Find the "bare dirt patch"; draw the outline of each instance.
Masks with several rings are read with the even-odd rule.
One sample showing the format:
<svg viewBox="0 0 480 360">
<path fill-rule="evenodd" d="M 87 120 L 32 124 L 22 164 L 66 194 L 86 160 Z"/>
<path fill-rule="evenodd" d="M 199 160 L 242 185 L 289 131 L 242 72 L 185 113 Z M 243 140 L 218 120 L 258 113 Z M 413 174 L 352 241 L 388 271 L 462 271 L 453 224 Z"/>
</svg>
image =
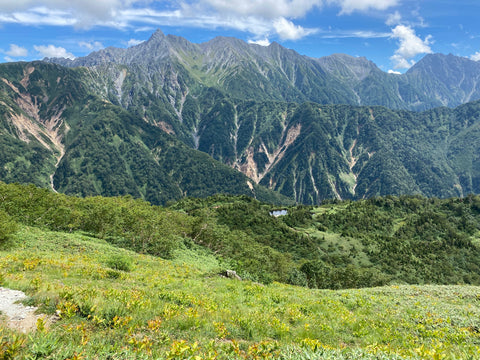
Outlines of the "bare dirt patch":
<svg viewBox="0 0 480 360">
<path fill-rule="evenodd" d="M 36 314 L 37 308 L 32 306 L 26 306 L 18 302 L 25 299 L 27 297 L 23 292 L 0 287 L 0 311 L 3 319 L 2 320 L 7 326 L 15 330 L 25 333 L 36 330 L 38 319 L 43 318 L 47 324 L 52 322 L 53 318 L 43 314 Z"/>
</svg>

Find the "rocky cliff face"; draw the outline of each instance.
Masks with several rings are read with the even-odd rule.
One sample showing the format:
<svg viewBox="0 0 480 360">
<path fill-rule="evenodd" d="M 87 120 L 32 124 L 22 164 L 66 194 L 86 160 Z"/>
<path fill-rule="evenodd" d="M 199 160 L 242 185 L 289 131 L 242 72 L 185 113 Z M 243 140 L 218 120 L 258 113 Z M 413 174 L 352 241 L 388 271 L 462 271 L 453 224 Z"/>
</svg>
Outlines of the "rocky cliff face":
<svg viewBox="0 0 480 360">
<path fill-rule="evenodd" d="M 72 78 L 71 73 L 62 67 L 35 62 L 24 66 L 6 65 L 0 76 L 1 87 L 3 100 L 2 119 L 11 125 L 11 135 L 32 146 L 42 146 L 51 156 L 49 160 L 42 164 L 33 164 L 27 160 L 27 167 L 46 167 L 41 171 L 52 171 L 48 177 L 50 186 L 55 190 L 53 183 L 53 176 L 65 152 L 64 139 L 69 130 L 64 114 L 65 110 L 74 104 L 77 93 L 82 91 Z M 46 68 L 50 76 L 44 76 Z M 16 154 L 20 157 L 24 154 Z M 15 161 L 9 163 L 15 164 Z"/>
</svg>

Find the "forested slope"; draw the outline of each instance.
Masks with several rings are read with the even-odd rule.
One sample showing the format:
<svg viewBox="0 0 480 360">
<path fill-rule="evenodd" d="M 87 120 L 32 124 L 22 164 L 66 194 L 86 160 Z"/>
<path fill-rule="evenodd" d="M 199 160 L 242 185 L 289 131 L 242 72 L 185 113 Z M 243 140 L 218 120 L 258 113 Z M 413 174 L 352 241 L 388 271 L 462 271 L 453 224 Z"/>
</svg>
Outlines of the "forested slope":
<svg viewBox="0 0 480 360">
<path fill-rule="evenodd" d="M 86 69 L 71 70 L 55 65 L 38 62 L 28 63 L 5 64 L 0 67 L 1 74 L 0 91 L 2 111 L 0 115 L 2 137 L 0 143 L 2 150 L 0 162 L 0 174 L 5 181 L 31 183 L 73 195 L 131 195 L 159 204 L 186 196 L 205 196 L 221 193 L 245 194 L 274 202 L 289 202 L 288 199 L 255 184 L 244 175 L 200 152 L 188 147 L 156 126 L 152 126 L 139 117 L 92 94 L 85 79 L 89 76 Z"/>
<path fill-rule="evenodd" d="M 192 249 L 206 248 L 214 253 L 225 266 L 237 271 L 242 277 L 266 283 L 277 281 L 318 288 L 351 288 L 403 283 L 414 284 L 480 284 L 480 196 L 444 199 L 413 197 L 385 197 L 353 202 L 331 202 L 318 207 L 299 206 L 286 208 L 288 215 L 275 217 L 270 214 L 276 207 L 245 196 L 234 197 L 221 195 L 202 199 L 186 198 L 168 208 L 161 208 L 131 197 L 102 198 L 98 197 L 76 198 L 29 186 L 1 184 L 0 194 L 2 200 L 0 208 L 5 229 L 14 229 L 16 224 L 45 227 L 55 231 L 83 231 L 116 245 L 140 252 L 168 258 L 174 256 L 175 250 L 186 246 Z"/>
<path fill-rule="evenodd" d="M 40 186 L 48 186 L 65 193 L 83 195 L 132 195 L 159 204 L 186 196 L 207 196 L 219 193 L 245 194 L 265 200 L 319 205 L 325 199 L 359 199 L 389 195 L 417 195 L 438 197 L 465 196 L 470 193 L 480 193 L 479 102 L 471 102 L 452 109 L 442 107 L 422 112 L 390 109 L 378 106 L 328 105 L 311 102 L 288 102 L 259 97 L 253 100 L 227 92 L 214 81 L 199 81 L 200 73 L 188 72 L 182 64 L 171 62 L 177 46 L 183 46 L 183 54 L 193 54 L 199 48 L 160 34 L 139 48 L 119 52 L 109 49 L 112 63 L 93 53 L 85 67 L 71 69 L 43 62 L 8 64 L 0 66 L 1 108 L 2 154 L 0 175 L 4 181 L 30 182 Z M 226 58 L 252 55 L 250 46 L 241 50 L 231 48 L 223 54 Z M 145 64 L 134 56 L 144 50 L 157 54 Z M 294 53 L 282 58 L 283 50 L 277 49 L 284 65 L 295 58 Z M 211 71 L 223 71 L 218 63 Z M 230 46 L 233 40 L 223 39 Z"/>
</svg>

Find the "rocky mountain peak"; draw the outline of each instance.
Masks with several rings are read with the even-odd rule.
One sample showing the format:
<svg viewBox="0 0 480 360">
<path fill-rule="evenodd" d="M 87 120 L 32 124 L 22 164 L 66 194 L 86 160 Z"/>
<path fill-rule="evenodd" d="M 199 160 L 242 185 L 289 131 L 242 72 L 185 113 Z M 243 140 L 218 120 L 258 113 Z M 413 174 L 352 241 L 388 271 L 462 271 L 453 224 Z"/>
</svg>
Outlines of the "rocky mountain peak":
<svg viewBox="0 0 480 360">
<path fill-rule="evenodd" d="M 176 85 L 178 73 L 189 74 L 186 78 L 199 80 L 204 85 L 216 84 L 231 95 L 238 98 L 295 101 L 312 101 L 322 103 L 338 103 L 382 105 L 394 108 L 422 110 L 438 106 L 453 106 L 480 98 L 480 62 L 452 55 L 432 54 L 426 56 L 416 64 L 405 74 L 393 77 L 381 70 L 370 60 L 345 54 L 335 54 L 320 58 L 311 58 L 274 42 L 267 46 L 252 45 L 238 38 L 220 36 L 200 44 L 193 43 L 182 37 L 164 34 L 161 30 L 156 30 L 147 41 L 126 49 L 110 47 L 73 60 L 63 59 L 48 59 L 48 61 L 71 67 L 81 66 L 92 67 L 108 64 L 134 66 L 129 73 L 145 80 L 155 74 L 165 75 L 165 69 L 177 69 L 164 80 L 169 84 L 172 80 Z M 185 88 L 179 94 L 174 96 L 184 97 Z M 119 71 L 114 71 L 116 81 Z"/>
<path fill-rule="evenodd" d="M 213 54 L 244 54 L 249 53 L 250 49 L 248 44 L 242 40 L 236 38 L 219 36 L 205 43 L 202 43 L 200 46 L 206 55 Z"/>
<path fill-rule="evenodd" d="M 157 29 L 151 36 L 148 41 L 149 42 L 164 41 L 165 37 L 166 37 L 164 33 L 159 29 Z"/>
<path fill-rule="evenodd" d="M 467 58 L 463 57 L 456 56 L 452 54 L 448 54 L 448 55 L 436 53 L 437 54 L 428 54 L 419 61 L 407 71 L 407 74 L 412 74 L 420 72 L 433 72 L 433 74 L 441 72 L 450 71 L 455 69 L 463 72 L 466 71 L 473 71 L 478 72 L 480 69 L 480 63 Z"/>
</svg>

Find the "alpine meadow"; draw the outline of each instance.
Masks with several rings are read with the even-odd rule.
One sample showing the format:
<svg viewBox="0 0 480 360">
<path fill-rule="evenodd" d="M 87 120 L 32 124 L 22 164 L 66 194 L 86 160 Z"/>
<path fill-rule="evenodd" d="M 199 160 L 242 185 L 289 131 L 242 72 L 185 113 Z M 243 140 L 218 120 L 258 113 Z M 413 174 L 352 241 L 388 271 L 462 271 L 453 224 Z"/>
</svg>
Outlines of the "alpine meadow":
<svg viewBox="0 0 480 360">
<path fill-rule="evenodd" d="M 429 53 L 402 74 L 387 73 L 365 58 L 339 54 L 316 58 L 302 55 L 275 42 L 262 46 L 231 37 L 217 37 L 201 44 L 157 30 L 148 40 L 126 48 L 108 47 L 77 58 L 48 57 L 40 61 L 0 63 L 0 308 L 5 291 L 20 290 L 27 296 L 15 305 L 32 314 L 13 318 L 4 308 L 0 321 L 0 359 L 478 359 L 480 355 L 480 61 L 458 56 Z"/>
</svg>

